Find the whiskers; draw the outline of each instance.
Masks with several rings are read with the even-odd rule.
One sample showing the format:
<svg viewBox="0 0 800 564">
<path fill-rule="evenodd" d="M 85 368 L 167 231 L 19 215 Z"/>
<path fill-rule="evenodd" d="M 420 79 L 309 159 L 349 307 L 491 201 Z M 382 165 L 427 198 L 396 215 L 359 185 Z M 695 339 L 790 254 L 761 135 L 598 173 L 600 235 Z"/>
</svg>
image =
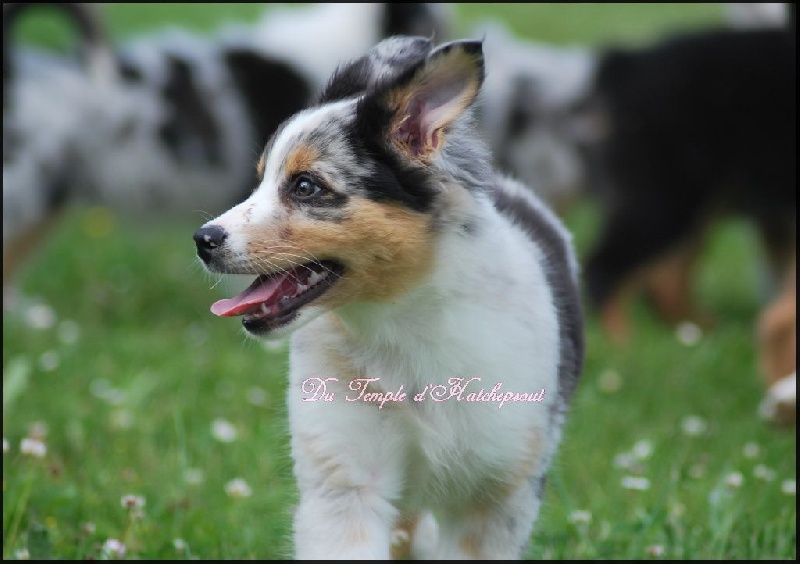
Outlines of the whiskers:
<svg viewBox="0 0 800 564">
<path fill-rule="evenodd" d="M 201 215 L 205 221 L 206 222 L 210 221 L 210 220 L 214 219 L 214 215 L 204 210 L 198 209 L 192 211 L 195 213 L 197 213 Z"/>
<path fill-rule="evenodd" d="M 271 245 L 273 246 L 264 247 L 262 252 L 269 253 L 269 258 L 259 255 L 248 258 L 248 264 L 260 272 L 266 267 L 270 271 L 277 271 L 286 268 L 274 261 L 279 261 L 283 264 L 287 264 L 291 267 L 299 267 L 312 263 L 318 266 L 329 274 L 338 276 L 343 279 L 346 277 L 342 274 L 340 275 L 324 265 L 324 261 L 307 250 L 293 245 Z M 293 273 L 296 282 L 300 282 Z"/>
<path fill-rule="evenodd" d="M 217 280 L 210 287 L 211 290 L 213 290 L 222 282 L 224 278 L 222 274 L 217 274 Z M 213 273 L 208 273 L 211 274 Z"/>
<path fill-rule="evenodd" d="M 224 275 L 219 273 L 213 272 L 207 269 L 201 259 L 196 254 L 193 259 L 186 266 L 187 271 L 191 270 L 194 273 L 200 272 L 204 274 L 211 290 L 215 289 L 224 279 Z"/>
</svg>

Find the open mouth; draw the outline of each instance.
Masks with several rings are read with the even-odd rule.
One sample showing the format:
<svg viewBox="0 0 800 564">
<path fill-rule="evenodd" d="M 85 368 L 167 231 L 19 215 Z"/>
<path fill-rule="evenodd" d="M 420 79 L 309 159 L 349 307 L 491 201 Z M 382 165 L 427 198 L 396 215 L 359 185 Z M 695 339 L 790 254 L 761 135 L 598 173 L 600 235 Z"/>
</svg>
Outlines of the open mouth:
<svg viewBox="0 0 800 564">
<path fill-rule="evenodd" d="M 248 331 L 255 333 L 267 332 L 290 322 L 296 315 L 299 309 L 322 295 L 340 279 L 344 271 L 344 267 L 333 260 L 309 263 L 270 274 L 261 275 L 243 292 L 232 298 L 220 300 L 211 305 L 211 313 L 222 317 L 243 316 L 243 324 Z"/>
</svg>

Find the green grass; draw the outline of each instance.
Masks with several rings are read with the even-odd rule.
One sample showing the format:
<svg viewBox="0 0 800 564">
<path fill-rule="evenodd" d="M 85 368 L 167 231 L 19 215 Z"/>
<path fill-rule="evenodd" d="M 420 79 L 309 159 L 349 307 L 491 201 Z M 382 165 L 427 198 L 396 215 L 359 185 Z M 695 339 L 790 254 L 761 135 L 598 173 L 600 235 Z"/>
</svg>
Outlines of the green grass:
<svg viewBox="0 0 800 564">
<path fill-rule="evenodd" d="M 31 557 L 100 558 L 102 544 L 111 537 L 125 541 L 128 558 L 181 559 L 277 558 L 290 553 L 290 513 L 297 494 L 291 472 L 284 402 L 286 351 L 267 351 L 242 335 L 237 320 L 217 320 L 207 309 L 223 293 L 195 262 L 191 234 L 202 221 L 200 216 L 148 222 L 115 216 L 101 209 L 71 209 L 52 237 L 24 272 L 19 285 L 29 299 L 49 304 L 55 316 L 52 320 L 29 309 L 3 314 L 3 435 L 10 447 L 3 457 L 3 557 L 13 558 L 26 548 Z M 717 325 L 694 346 L 684 345 L 639 303 L 635 310 L 637 331 L 628 347 L 613 347 L 592 316 L 587 321 L 588 349 L 584 375 L 576 395 L 528 557 L 539 558 L 641 558 L 660 557 L 695 559 L 796 559 L 796 497 L 782 492 L 782 482 L 795 479 L 796 432 L 771 428 L 755 415 L 763 389 L 756 369 L 752 333 L 761 298 L 758 248 L 750 228 L 731 220 L 714 231 L 702 259 L 697 288 L 699 300 L 716 314 Z M 712 4 L 459 5 L 460 25 L 492 12 L 532 38 L 561 43 L 644 40 L 674 25 L 686 26 L 719 20 L 719 8 Z M 170 21 L 204 31 L 226 18 L 246 18 L 259 12 L 255 5 L 112 5 L 103 6 L 115 36 L 122 37 Z M 598 220 L 590 203 L 577 206 L 566 218 L 582 255 L 589 248 Z M 20 453 L 21 439 L 43 431 L 48 453 L 41 459 Z M 237 438 L 228 444 L 215 439 L 210 428 L 217 418 L 235 425 Z M 144 495 L 147 505 L 139 518 L 120 506 L 126 494 Z M 224 487 L 238 477 L 253 489 L 250 497 L 231 497 Z M 681 428 L 687 416 L 700 417 L 707 427 L 703 435 L 687 435 Z M 627 475 L 647 477 L 649 490 L 624 489 L 620 481 Z M 616 468 L 615 457 L 639 445 L 631 469 Z M 589 523 L 570 522 L 577 509 L 591 513 Z M 21 35 L 34 36 L 38 23 L 31 17 Z M 730 483 L 734 471 L 744 477 L 740 487 Z M 174 539 L 185 541 L 183 550 L 176 549 Z"/>
</svg>

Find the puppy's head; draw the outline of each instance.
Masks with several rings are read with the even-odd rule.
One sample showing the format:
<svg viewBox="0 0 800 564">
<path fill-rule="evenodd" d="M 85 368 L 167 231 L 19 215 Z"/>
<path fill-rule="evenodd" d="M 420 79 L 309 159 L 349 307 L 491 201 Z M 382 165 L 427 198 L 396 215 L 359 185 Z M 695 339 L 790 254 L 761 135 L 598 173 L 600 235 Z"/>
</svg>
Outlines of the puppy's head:
<svg viewBox="0 0 800 564">
<path fill-rule="evenodd" d="M 282 336 L 324 312 L 357 301 L 391 301 L 411 289 L 430 273 L 436 234 L 440 228 L 444 188 L 485 176 L 486 159 L 469 134 L 469 109 L 483 81 L 483 61 L 480 41 L 451 42 L 434 49 L 425 38 L 397 37 L 382 41 L 365 56 L 336 71 L 317 104 L 285 121 L 269 142 L 258 164 L 259 184 L 247 200 L 203 226 L 195 235 L 197 254 L 211 272 L 255 275 L 255 282 L 240 295 L 214 303 L 212 312 L 220 316 L 242 316 L 245 329 L 253 335 Z"/>
</svg>

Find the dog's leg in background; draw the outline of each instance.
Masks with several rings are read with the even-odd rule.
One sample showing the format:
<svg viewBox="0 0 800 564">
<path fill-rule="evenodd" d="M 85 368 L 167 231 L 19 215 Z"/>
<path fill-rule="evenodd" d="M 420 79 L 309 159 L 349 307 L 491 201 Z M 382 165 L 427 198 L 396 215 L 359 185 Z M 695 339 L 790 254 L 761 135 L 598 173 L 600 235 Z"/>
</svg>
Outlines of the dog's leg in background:
<svg viewBox="0 0 800 564">
<path fill-rule="evenodd" d="M 629 318 L 629 309 L 638 285 L 635 278 L 631 277 L 619 285 L 619 289 L 611 296 L 605 300 L 599 312 L 601 324 L 606 335 L 618 344 L 625 344 L 630 338 L 632 324 Z"/>
<path fill-rule="evenodd" d="M 796 292 L 796 258 L 787 271 L 780 294 L 764 309 L 758 320 L 757 333 L 760 370 L 768 388 L 766 396 L 761 405 L 762 416 L 778 424 L 791 424 L 796 418 L 796 321 L 797 315 Z"/>
<path fill-rule="evenodd" d="M 646 294 L 659 316 L 666 322 L 675 324 L 684 321 L 690 321 L 706 329 L 712 326 L 711 314 L 699 310 L 693 295 L 694 267 L 702 250 L 703 237 L 699 236 L 680 245 L 643 270 L 642 277 Z"/>
<path fill-rule="evenodd" d="M 612 209 L 605 219 L 605 223 L 596 245 L 586 260 L 585 277 L 590 304 L 600 312 L 604 330 L 614 341 L 623 342 L 628 338 L 629 325 L 627 307 L 633 292 L 642 290 L 644 268 L 655 259 L 681 247 L 681 241 L 692 240 L 698 224 L 698 218 L 684 210 L 669 210 L 665 204 L 657 202 L 637 202 L 635 198 L 631 198 L 616 209 Z M 648 213 L 648 209 L 654 206 L 662 208 L 656 213 Z M 680 284 L 676 284 L 675 293 L 679 293 Z"/>
<path fill-rule="evenodd" d="M 99 12 L 91 5 L 79 3 L 4 3 L 3 8 L 3 160 L 3 277 L 4 297 L 13 295 L 13 282 L 21 266 L 37 250 L 56 225 L 66 205 L 73 199 L 80 177 L 76 170 L 80 161 L 75 154 L 73 143 L 84 122 L 65 111 L 67 117 L 62 124 L 47 123 L 48 128 L 42 128 L 39 120 L 31 119 L 39 114 L 50 115 L 46 110 L 62 105 L 73 110 L 67 101 L 77 99 L 90 90 L 92 81 L 106 80 L 114 70 L 113 55 Z M 81 84 L 80 94 L 65 91 L 65 83 L 57 81 L 57 72 L 50 83 L 39 75 L 32 79 L 20 66 L 25 59 L 18 56 L 18 50 L 12 39 L 19 21 L 28 11 L 50 10 L 63 16 L 66 22 L 77 30 L 81 57 L 82 69 L 75 72 L 69 85 Z M 35 96 L 31 97 L 31 84 L 38 84 L 37 80 L 43 80 Z"/>
<path fill-rule="evenodd" d="M 3 285 L 4 289 L 10 288 L 16 274 L 25 261 L 29 259 L 33 252 L 41 246 L 42 242 L 53 229 L 61 215 L 58 211 L 54 211 L 45 219 L 33 225 L 28 226 L 21 232 L 17 234 L 8 242 L 4 242 L 3 263 Z"/>
<path fill-rule="evenodd" d="M 757 224 L 772 279 L 770 285 L 772 290 L 778 290 L 788 277 L 794 276 L 794 270 L 796 266 L 796 255 L 797 251 L 796 240 L 796 209 L 787 210 L 787 215 L 781 218 L 772 217 L 758 220 Z"/>
<path fill-rule="evenodd" d="M 780 284 L 775 296 L 763 309 L 757 321 L 756 332 L 760 372 L 765 381 L 767 391 L 760 407 L 760 413 L 764 418 L 780 425 L 791 425 L 796 419 L 796 335 L 797 314 L 796 291 L 796 217 L 794 210 L 782 220 L 760 221 L 759 227 L 773 280 Z"/>
</svg>

